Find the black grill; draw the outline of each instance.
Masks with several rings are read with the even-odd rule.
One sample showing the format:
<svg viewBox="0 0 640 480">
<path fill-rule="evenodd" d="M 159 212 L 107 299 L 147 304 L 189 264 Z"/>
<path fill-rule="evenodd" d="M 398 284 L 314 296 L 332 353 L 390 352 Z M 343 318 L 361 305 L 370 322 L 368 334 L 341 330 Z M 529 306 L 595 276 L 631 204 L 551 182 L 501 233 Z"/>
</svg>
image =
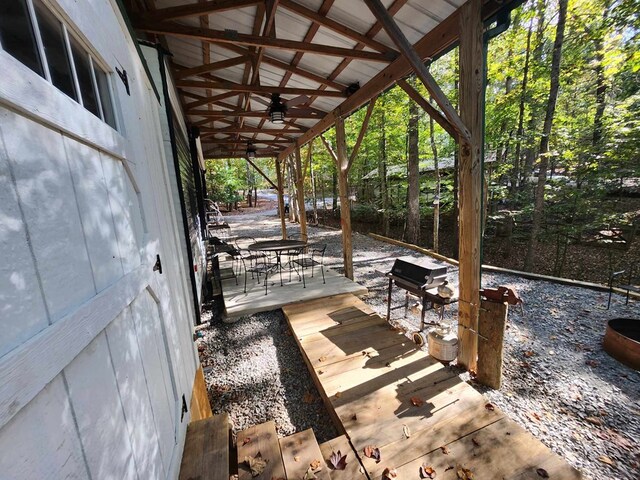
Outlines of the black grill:
<svg viewBox="0 0 640 480">
<path fill-rule="evenodd" d="M 389 282 L 387 317 L 387 321 L 390 321 L 392 290 L 394 285 L 406 291 L 405 301 L 404 305 L 405 311 L 405 317 L 408 306 L 409 292 L 421 299 L 422 303 L 421 325 L 420 329 L 424 329 L 424 319 L 426 310 L 434 308 L 435 305 L 444 305 L 456 300 L 440 297 L 437 291 L 437 287 L 445 283 L 447 276 L 447 267 L 439 266 L 432 263 L 427 259 L 420 259 L 409 257 L 403 257 L 396 259 L 391 270 L 387 275 Z M 401 306 L 392 308 L 401 308 Z"/>
</svg>

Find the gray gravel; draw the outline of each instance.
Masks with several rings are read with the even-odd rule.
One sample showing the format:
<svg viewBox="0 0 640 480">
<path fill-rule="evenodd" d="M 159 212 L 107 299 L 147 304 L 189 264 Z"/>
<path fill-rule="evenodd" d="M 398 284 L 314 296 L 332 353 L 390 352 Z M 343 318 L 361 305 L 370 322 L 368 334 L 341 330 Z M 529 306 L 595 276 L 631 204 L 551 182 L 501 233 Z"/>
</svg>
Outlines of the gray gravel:
<svg viewBox="0 0 640 480">
<path fill-rule="evenodd" d="M 484 287 L 513 285 L 525 301 L 525 311 L 522 315 L 517 308 L 510 310 L 505 341 L 503 387 L 498 391 L 488 390 L 462 375 L 492 402 L 549 447 L 583 472 L 586 479 L 640 479 L 640 374 L 610 358 L 601 348 L 606 320 L 617 317 L 640 317 L 640 302 L 631 301 L 626 307 L 623 297 L 615 295 L 611 309 L 606 311 L 607 293 L 502 274 L 484 273 L 482 281 Z M 248 425 L 275 418 L 282 433 L 313 427 L 318 437 L 334 435 L 323 428 L 331 422 L 319 404 L 309 405 L 301 401 L 306 390 L 315 392 L 293 339 L 286 332 L 286 325 L 278 311 L 250 317 L 234 325 L 216 326 L 209 331 L 206 340 L 212 352 L 214 371 L 207 373 L 207 381 L 215 388 L 232 387 L 217 402 L 216 409 L 237 410 L 237 422 Z M 416 252 L 377 241 L 367 236 L 353 233 L 354 266 L 356 281 L 370 289 L 365 301 L 380 314 L 386 315 L 387 280 L 383 277 L 398 256 L 419 256 Z M 232 216 L 228 218 L 234 235 L 252 234 L 261 239 L 279 236 L 279 223 L 272 211 L 261 215 L 241 217 L 236 225 Z M 309 227 L 310 241 L 327 243 L 326 265 L 338 271 L 342 271 L 341 231 Z M 418 328 L 419 317 L 411 314 L 403 320 L 401 308 L 392 313 L 393 320 L 410 333 Z M 449 282 L 457 288 L 457 268 L 449 265 Z M 457 311 L 455 304 L 445 315 L 445 321 L 454 324 Z M 394 304 L 403 302 L 403 294 L 398 289 L 394 295 Z M 297 226 L 288 224 L 290 233 L 297 232 Z M 435 320 L 435 312 L 428 312 L 426 317 Z"/>
</svg>

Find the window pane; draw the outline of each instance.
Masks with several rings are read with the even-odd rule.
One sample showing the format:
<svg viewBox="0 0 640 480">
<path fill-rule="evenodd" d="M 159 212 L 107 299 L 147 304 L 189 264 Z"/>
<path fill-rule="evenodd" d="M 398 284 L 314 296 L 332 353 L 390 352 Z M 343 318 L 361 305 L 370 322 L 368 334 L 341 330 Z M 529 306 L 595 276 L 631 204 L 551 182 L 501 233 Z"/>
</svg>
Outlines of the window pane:
<svg viewBox="0 0 640 480">
<path fill-rule="evenodd" d="M 40 60 L 33 28 L 30 19 L 28 9 L 26 4 L 26 0 L 12 0 L 8 1 L 2 0 L 0 3 L 0 41 L 2 45 L 2 49 L 6 51 L 28 67 L 43 77 L 44 73 Z"/>
<path fill-rule="evenodd" d="M 99 68 L 94 64 L 94 69 L 103 112 L 104 116 L 104 121 L 116 130 L 116 124 L 111 97 L 107 75 Z"/>
<path fill-rule="evenodd" d="M 75 89 L 73 82 L 73 76 L 66 47 L 62 25 L 49 10 L 38 1 L 34 3 L 38 23 L 52 82 L 57 87 L 69 96 L 77 100 Z"/>
<path fill-rule="evenodd" d="M 91 67 L 88 54 L 73 38 L 70 38 L 71 46 L 82 99 L 84 107 L 98 117 L 100 116 L 97 99 L 92 80 Z"/>
</svg>

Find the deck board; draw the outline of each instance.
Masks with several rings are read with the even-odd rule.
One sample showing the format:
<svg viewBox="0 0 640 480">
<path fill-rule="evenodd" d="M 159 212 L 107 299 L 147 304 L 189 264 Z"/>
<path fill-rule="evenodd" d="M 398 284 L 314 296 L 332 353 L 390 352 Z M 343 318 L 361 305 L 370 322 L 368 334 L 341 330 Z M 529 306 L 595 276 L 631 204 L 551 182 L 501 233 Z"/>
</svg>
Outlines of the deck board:
<svg viewBox="0 0 640 480">
<path fill-rule="evenodd" d="M 288 305 L 283 310 L 309 369 L 338 430 L 346 433 L 370 478 L 378 478 L 386 467 L 397 468 L 401 478 L 418 478 L 418 471 L 423 462 L 431 463 L 441 479 L 456 478 L 455 467 L 459 464 L 476 472 L 476 478 L 530 479 L 536 468 L 545 468 L 552 478 L 572 479 L 581 477 L 580 473 L 496 408 L 487 410 L 484 397 L 460 378 L 453 369 L 445 366 L 420 350 L 403 335 L 391 328 L 365 304 L 353 295 L 345 294 L 317 301 Z M 366 445 L 378 446 L 383 460 L 378 463 L 364 456 L 362 451 Z M 412 400 L 415 396 L 425 403 L 417 407 Z M 410 437 L 405 436 L 404 426 L 409 427 Z M 446 445 L 449 451 L 446 455 L 440 447 Z"/>
</svg>

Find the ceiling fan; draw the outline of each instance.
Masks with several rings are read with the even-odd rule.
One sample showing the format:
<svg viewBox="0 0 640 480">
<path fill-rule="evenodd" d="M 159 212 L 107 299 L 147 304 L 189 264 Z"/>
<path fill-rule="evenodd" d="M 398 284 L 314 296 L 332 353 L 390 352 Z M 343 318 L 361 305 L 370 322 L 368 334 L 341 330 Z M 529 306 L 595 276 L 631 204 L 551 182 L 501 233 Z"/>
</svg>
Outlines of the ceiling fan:
<svg viewBox="0 0 640 480">
<path fill-rule="evenodd" d="M 298 96 L 288 100 L 283 100 L 278 93 L 273 93 L 271 96 L 271 102 L 269 103 L 259 97 L 255 97 L 258 102 L 268 106 L 268 113 L 272 122 L 276 124 L 280 124 L 284 123 L 284 119 L 288 108 L 297 105 L 306 103 L 310 101 L 310 97 L 303 95 Z"/>
</svg>

